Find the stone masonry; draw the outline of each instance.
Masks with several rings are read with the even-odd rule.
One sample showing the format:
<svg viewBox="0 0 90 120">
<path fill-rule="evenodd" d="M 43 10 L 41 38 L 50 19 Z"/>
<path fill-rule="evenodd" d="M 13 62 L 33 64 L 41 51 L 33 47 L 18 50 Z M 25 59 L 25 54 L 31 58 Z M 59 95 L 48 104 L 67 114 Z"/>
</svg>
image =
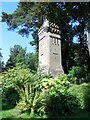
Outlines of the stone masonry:
<svg viewBox="0 0 90 120">
<path fill-rule="evenodd" d="M 45 75 L 47 75 L 51 74 L 52 76 L 56 76 L 60 74 L 64 73 L 62 67 L 61 52 L 61 40 L 59 27 L 53 23 L 49 23 L 49 22 L 46 18 L 43 24 L 39 30 L 38 32 L 39 40 L 39 63 L 41 68 L 43 68 L 43 71 Z"/>
</svg>

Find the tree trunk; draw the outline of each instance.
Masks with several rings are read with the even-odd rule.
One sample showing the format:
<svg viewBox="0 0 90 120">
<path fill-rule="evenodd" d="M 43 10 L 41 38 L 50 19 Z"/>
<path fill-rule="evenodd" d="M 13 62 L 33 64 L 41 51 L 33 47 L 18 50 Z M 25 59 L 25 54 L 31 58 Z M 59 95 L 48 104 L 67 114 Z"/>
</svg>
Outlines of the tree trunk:
<svg viewBox="0 0 90 120">
<path fill-rule="evenodd" d="M 88 44 L 89 56 L 90 58 L 90 32 L 87 32 L 87 38 Z"/>
</svg>

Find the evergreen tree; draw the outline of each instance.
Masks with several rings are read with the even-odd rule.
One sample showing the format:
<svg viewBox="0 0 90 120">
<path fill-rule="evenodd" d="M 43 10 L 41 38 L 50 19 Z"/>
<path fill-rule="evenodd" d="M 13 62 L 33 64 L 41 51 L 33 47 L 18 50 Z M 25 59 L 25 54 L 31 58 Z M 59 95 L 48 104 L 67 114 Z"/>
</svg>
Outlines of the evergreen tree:
<svg viewBox="0 0 90 120">
<path fill-rule="evenodd" d="M 18 7 L 13 14 L 8 14 L 4 12 L 2 14 L 2 22 L 6 22 L 8 25 L 10 30 L 14 29 L 15 31 L 18 27 L 19 28 L 18 31 L 19 34 L 28 36 L 30 32 L 34 31 L 33 32 L 32 34 L 34 39 L 33 40 L 30 44 L 35 45 L 36 45 L 36 49 L 38 52 L 38 37 L 37 32 L 41 25 L 42 25 L 43 21 L 43 20 L 46 16 L 47 18 L 50 22 L 56 23 L 59 26 L 61 33 L 62 50 L 62 54 L 63 60 L 62 59 L 63 67 L 64 67 L 66 71 L 72 67 L 76 61 L 73 60 L 76 59 L 81 56 L 79 56 L 74 58 L 74 56 L 77 54 L 73 50 L 73 45 L 74 47 L 73 38 L 75 36 L 79 37 L 78 38 L 78 45 L 74 45 L 78 48 L 79 45 L 80 50 L 77 52 L 82 52 L 79 54 L 87 54 L 85 56 L 89 56 L 88 55 L 87 47 L 86 30 L 88 26 L 88 21 L 90 18 L 90 10 L 89 3 L 85 2 L 85 3 L 80 2 L 82 3 L 75 2 L 77 3 L 57 2 L 52 2 L 54 3 L 49 2 L 41 3 L 43 2 L 38 3 L 28 2 L 20 2 L 18 6 Z M 89 60 L 88 57 L 85 57 L 83 62 L 88 64 L 89 66 Z M 78 25 L 74 23 L 76 23 L 77 21 Z M 86 61 L 88 61 L 88 62 L 85 62 Z M 73 51 L 73 53 L 71 52 Z M 81 62 L 80 64 L 82 64 Z M 68 67 L 67 65 L 68 63 Z"/>
<path fill-rule="evenodd" d="M 27 67 L 33 71 L 31 72 L 36 72 L 37 71 L 38 63 L 38 59 L 37 54 L 33 53 L 27 53 L 26 56 L 26 65 L 29 66 Z"/>
<path fill-rule="evenodd" d="M 10 55 L 8 61 L 6 63 L 6 69 L 14 67 L 16 64 L 16 63 L 20 63 L 25 64 L 25 61 L 26 49 L 23 49 L 20 45 L 16 45 L 12 48 L 10 48 Z"/>
<path fill-rule="evenodd" d="M 0 50 L 0 74 L 2 70 L 2 63 L 1 62 L 2 55 Z M 1 50 L 1 49 L 0 49 Z"/>
<path fill-rule="evenodd" d="M 4 65 L 4 61 L 2 60 L 3 58 L 1 50 L 2 50 L 0 47 L 0 73 L 4 71 L 5 70 Z"/>
</svg>

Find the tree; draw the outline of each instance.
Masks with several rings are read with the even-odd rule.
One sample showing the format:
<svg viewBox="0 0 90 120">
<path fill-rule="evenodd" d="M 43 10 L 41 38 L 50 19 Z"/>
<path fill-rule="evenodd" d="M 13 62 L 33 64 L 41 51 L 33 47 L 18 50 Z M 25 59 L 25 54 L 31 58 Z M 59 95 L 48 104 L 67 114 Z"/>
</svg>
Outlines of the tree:
<svg viewBox="0 0 90 120">
<path fill-rule="evenodd" d="M 15 63 L 20 63 L 25 64 L 25 61 L 26 49 L 23 49 L 20 45 L 16 45 L 12 48 L 10 48 L 10 55 L 8 61 L 6 63 L 6 69 L 13 67 L 17 64 Z"/>
<path fill-rule="evenodd" d="M 20 2 L 18 7 L 16 11 L 12 14 L 7 15 L 9 14 L 3 12 L 2 21 L 7 23 L 9 27 L 9 30 L 15 29 L 14 30 L 18 28 L 18 26 L 22 26 L 21 29 L 19 29 L 18 33 L 22 35 L 26 35 L 27 36 L 33 29 L 33 35 L 32 33 L 34 40 L 29 44 L 36 45 L 37 50 L 38 52 L 38 37 L 37 33 L 38 29 L 42 24 L 44 16 L 48 16 L 46 17 L 48 18 L 50 22 L 54 22 L 59 25 L 62 35 L 61 34 L 62 42 L 63 46 L 64 44 L 64 40 L 66 40 L 67 36 L 67 34 L 65 34 L 69 30 L 66 30 L 67 26 L 71 27 L 70 26 L 69 24 L 66 24 L 70 21 L 66 14 L 63 10 L 62 7 L 63 9 L 62 5 L 64 4 L 60 3 L 59 4 L 57 3 L 28 3 Z M 59 21 L 58 19 L 59 17 L 60 19 Z M 64 18 L 64 23 L 63 21 Z M 65 62 L 65 57 L 64 60 Z M 52 12 L 51 10 L 52 8 Z M 56 20 L 57 19 L 57 22 Z M 64 33 L 64 36 L 63 34 Z M 63 49 L 62 50 L 63 52 Z"/>
<path fill-rule="evenodd" d="M 33 71 L 31 72 L 36 71 L 37 71 L 38 63 L 38 59 L 37 54 L 33 53 L 27 53 L 26 56 L 26 65 L 29 66 L 27 67 Z"/>
<path fill-rule="evenodd" d="M 19 63 L 23 65 L 23 64 L 27 66 L 31 71 L 32 69 L 32 72 L 36 72 L 37 71 L 38 61 L 37 53 L 26 53 L 26 49 L 22 48 L 20 45 L 16 45 L 12 48 L 10 48 L 10 55 L 8 61 L 6 62 L 6 66 L 5 66 L 7 71 L 8 68 L 12 68 L 15 67 L 17 63 Z"/>
<path fill-rule="evenodd" d="M 2 55 L 1 51 L 2 49 L 0 47 L 0 73 L 4 71 L 5 70 L 4 65 L 4 61 L 2 61 L 3 56 Z"/>
<path fill-rule="evenodd" d="M 89 19 L 88 24 L 87 35 L 88 43 L 89 55 L 90 58 L 90 21 Z"/>
<path fill-rule="evenodd" d="M 1 62 L 2 55 L 0 50 L 0 74 L 2 70 L 2 63 Z M 0 49 L 1 50 L 1 49 Z"/>
<path fill-rule="evenodd" d="M 88 3 L 87 2 L 85 3 L 73 3 L 69 4 L 71 5 L 70 9 L 67 5 L 67 10 L 71 11 L 68 13 L 72 16 L 72 20 L 77 22 L 78 24 L 79 25 L 75 25 L 73 28 L 75 37 L 76 35 L 78 39 L 78 44 L 75 45 L 76 47 L 74 51 L 75 54 L 73 55 L 75 55 L 74 62 L 77 62 L 74 64 L 81 66 L 83 65 L 88 67 L 89 70 L 90 68 L 89 61 L 90 63 L 89 52 L 87 42 L 87 34 L 86 36 L 87 29 L 89 26 L 88 22 L 90 18 L 90 8 Z M 85 8 L 87 9 L 84 9 Z"/>
<path fill-rule="evenodd" d="M 6 100 L 11 104 L 12 104 L 16 105 L 18 101 L 20 105 L 19 106 L 20 109 L 23 108 L 22 111 L 24 111 L 28 109 L 30 109 L 31 105 L 30 102 L 32 101 L 30 101 L 32 98 L 31 94 L 32 95 L 34 91 L 33 88 L 35 87 L 33 87 L 34 85 L 33 84 L 35 80 L 35 76 L 29 71 L 31 70 L 26 67 L 28 66 L 23 65 L 19 63 L 17 64 L 16 65 L 16 66 L 11 69 L 7 70 L 5 73 L 0 76 L 0 82 L 2 82 L 3 86 L 2 92 L 3 94 L 3 98 L 5 95 L 5 100 Z M 19 98 L 17 100 L 17 96 L 16 96 L 17 94 Z"/>
<path fill-rule="evenodd" d="M 13 14 L 2 13 L 2 21 L 7 23 L 9 27 L 9 30 L 20 28 L 18 32 L 19 34 L 28 36 L 31 31 L 33 31 L 33 35 L 34 39 L 31 43 L 32 45 L 36 45 L 36 48 L 38 48 L 38 39 L 37 32 L 39 28 L 42 24 L 43 20 L 45 17 L 46 16 L 50 22 L 52 22 L 56 23 L 59 27 L 61 32 L 62 50 L 62 54 L 63 58 L 62 62 L 65 69 L 68 69 L 73 66 L 74 60 L 73 62 L 72 56 L 74 56 L 74 52 L 72 55 L 73 45 L 73 37 L 76 36 L 77 36 L 79 41 L 78 44 L 80 44 L 81 53 L 83 52 L 82 49 L 86 52 L 83 53 L 86 53 L 87 49 L 87 40 L 85 36 L 85 32 L 87 27 L 88 27 L 88 21 L 90 18 L 90 8 L 88 3 L 69 3 L 65 2 L 61 3 L 59 2 L 49 3 L 51 2 L 43 3 L 33 3 L 29 2 L 23 3 L 25 2 L 20 2 L 17 9 L 16 10 Z M 76 25 L 75 26 L 75 22 L 77 22 L 80 24 Z M 21 28 L 18 26 L 22 26 Z M 87 59 L 86 57 L 85 60 Z M 68 67 L 67 65 L 68 62 Z M 72 66 L 71 64 L 72 62 Z M 84 9 L 85 8 L 87 9 Z"/>
</svg>

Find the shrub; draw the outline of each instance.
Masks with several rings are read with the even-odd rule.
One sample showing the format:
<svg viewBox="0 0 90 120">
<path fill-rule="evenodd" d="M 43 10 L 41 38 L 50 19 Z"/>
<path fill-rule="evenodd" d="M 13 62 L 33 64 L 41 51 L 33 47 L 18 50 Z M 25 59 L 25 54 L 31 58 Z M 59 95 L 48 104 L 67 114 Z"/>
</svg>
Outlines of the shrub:
<svg viewBox="0 0 90 120">
<path fill-rule="evenodd" d="M 69 88 L 68 92 L 72 95 L 76 97 L 79 103 L 80 107 L 80 109 L 84 109 L 90 111 L 90 107 L 89 109 L 90 103 L 90 83 L 84 83 L 80 85 L 71 85 L 73 86 Z"/>
<path fill-rule="evenodd" d="M 88 70 L 87 75 L 85 81 L 88 82 L 90 82 L 90 72 Z"/>
<path fill-rule="evenodd" d="M 55 117 L 65 115 L 72 114 L 70 113 L 75 113 L 78 109 L 79 108 L 77 99 L 74 96 L 64 92 L 62 94 L 62 90 L 61 92 L 57 92 L 57 90 L 53 89 L 55 90 L 51 89 L 53 90 L 46 91 L 45 93 L 41 93 L 36 103 L 35 110 L 38 115 L 43 116 L 45 115 L 49 117 Z"/>
<path fill-rule="evenodd" d="M 69 83 L 67 80 L 66 74 L 64 77 L 64 75 L 56 79 L 49 78 L 51 79 L 44 78 L 41 82 L 42 84 L 41 83 L 42 88 L 41 86 L 42 91 L 38 97 L 37 102 L 36 100 L 36 104 L 34 108 L 34 109 L 37 114 L 41 116 L 46 116 L 51 117 L 63 115 L 67 115 L 71 113 L 75 113 L 78 109 L 79 108 L 78 103 L 78 102 L 75 96 L 71 95 L 67 92 L 67 90 L 70 84 Z"/>
<path fill-rule="evenodd" d="M 19 95 L 17 91 L 13 88 L 10 88 L 6 90 L 4 94 L 4 97 L 7 102 L 11 105 L 16 105 L 19 101 Z"/>
<path fill-rule="evenodd" d="M 85 77 L 86 79 L 87 72 L 86 68 L 77 66 L 75 67 L 74 65 L 71 70 L 70 70 L 68 74 L 68 78 L 71 83 L 77 83 L 77 84 L 85 82 Z"/>
<path fill-rule="evenodd" d="M 16 92 L 19 96 L 20 100 L 21 103 L 21 100 L 23 104 L 25 104 L 25 106 L 23 106 L 23 107 L 19 105 L 21 108 L 27 110 L 28 108 L 28 104 L 27 104 L 31 94 L 33 94 L 33 83 L 35 79 L 34 75 L 33 75 L 27 67 L 19 64 L 17 64 L 17 66 L 12 69 L 9 69 L 7 72 L 3 73 L 1 77 L 0 76 L 0 81 L 1 81 L 3 85 L 3 89 L 2 91 L 5 97 L 10 102 L 11 100 L 14 105 L 15 103 L 14 104 L 16 97 L 17 99 Z M 13 94 L 14 93 L 16 94 Z"/>
<path fill-rule="evenodd" d="M 68 88 L 70 85 L 70 81 L 69 83 L 67 75 L 61 75 L 63 76 L 59 76 L 59 77 L 55 79 L 51 78 L 46 78 L 48 77 L 41 79 L 43 80 L 37 80 L 36 83 L 37 89 L 41 90 L 42 91 L 47 90 L 45 89 L 50 89 L 52 87 L 57 86 L 58 87 L 59 85 L 59 88 L 62 86 L 66 88 Z"/>
<path fill-rule="evenodd" d="M 56 79 L 57 83 L 58 83 L 67 88 L 71 87 L 70 86 L 70 83 L 68 77 L 69 76 L 65 74 L 60 76 Z"/>
<path fill-rule="evenodd" d="M 90 82 L 89 82 L 86 89 L 84 96 L 84 100 L 85 108 L 87 111 L 90 111 Z"/>
</svg>

